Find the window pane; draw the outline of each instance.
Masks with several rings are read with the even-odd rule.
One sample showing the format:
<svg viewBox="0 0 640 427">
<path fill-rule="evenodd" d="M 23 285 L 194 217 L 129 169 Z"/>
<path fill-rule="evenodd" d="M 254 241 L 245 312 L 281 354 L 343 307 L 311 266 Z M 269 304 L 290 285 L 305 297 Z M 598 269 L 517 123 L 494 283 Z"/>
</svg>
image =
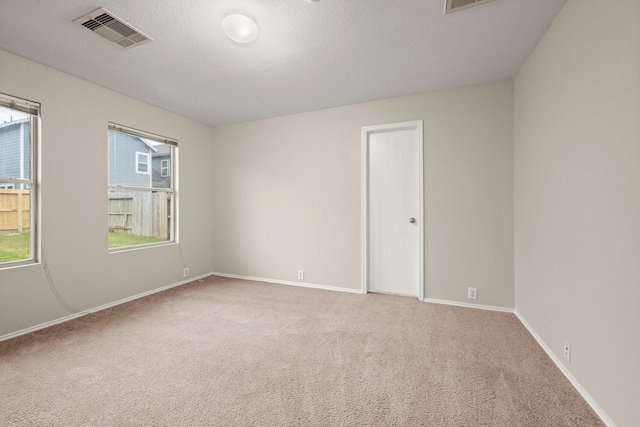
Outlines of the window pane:
<svg viewBox="0 0 640 427">
<path fill-rule="evenodd" d="M 109 166 L 108 216 L 109 236 L 109 248 L 116 248 L 146 244 L 173 241 L 174 231 L 173 215 L 175 198 L 173 191 L 174 187 L 172 177 L 162 175 L 162 163 L 171 164 L 176 147 L 162 142 L 109 129 Z"/>
<path fill-rule="evenodd" d="M 0 263 L 19 262 L 33 259 L 33 241 L 32 225 L 34 221 L 36 208 L 32 206 L 35 200 L 32 193 L 32 184 L 34 180 L 32 168 L 33 149 L 32 132 L 32 127 L 37 125 L 37 121 L 29 114 L 17 111 L 4 107 L 0 107 Z"/>
<path fill-rule="evenodd" d="M 167 160 L 161 160 L 161 177 L 168 177 L 170 174 L 169 161 Z"/>
<path fill-rule="evenodd" d="M 0 189 L 0 263 L 21 261 L 32 259 L 31 250 L 31 193 L 28 185 L 25 189 Z"/>
<path fill-rule="evenodd" d="M 108 191 L 109 207 L 109 247 L 111 248 L 161 242 L 169 241 L 171 236 L 169 219 L 171 210 L 172 194 L 167 192 L 145 191 Z"/>
<path fill-rule="evenodd" d="M 140 173 L 148 173 L 148 155 L 144 153 L 136 153 L 137 161 L 137 172 Z"/>
<path fill-rule="evenodd" d="M 31 148 L 31 116 L 25 113 L 10 110 L 4 107 L 0 107 L 0 180 L 4 178 L 31 179 L 31 158 L 30 154 Z"/>
<path fill-rule="evenodd" d="M 164 144 L 161 146 L 157 146 L 157 152 L 153 153 L 152 160 L 152 186 L 155 188 L 172 188 L 172 179 L 168 173 L 168 169 L 162 170 L 163 164 L 167 165 L 171 164 L 172 153 L 175 148 L 170 145 Z"/>
</svg>

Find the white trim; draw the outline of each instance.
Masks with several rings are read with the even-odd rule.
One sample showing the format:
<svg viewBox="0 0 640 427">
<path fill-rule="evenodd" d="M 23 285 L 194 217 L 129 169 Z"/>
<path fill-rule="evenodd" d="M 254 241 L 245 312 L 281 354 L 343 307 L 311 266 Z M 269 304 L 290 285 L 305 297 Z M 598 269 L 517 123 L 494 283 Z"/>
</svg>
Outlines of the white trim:
<svg viewBox="0 0 640 427">
<path fill-rule="evenodd" d="M 170 160 L 168 159 L 160 159 L 160 173 L 161 177 L 170 177 Z M 166 170 L 166 171 L 163 170 L 167 169 Z"/>
<path fill-rule="evenodd" d="M 24 157 L 25 151 L 24 125 L 24 121 L 20 126 L 19 137 L 19 161 L 20 179 L 25 179 Z M 28 163 L 31 165 L 31 155 Z M 32 134 L 32 132 L 29 133 Z M 30 175 L 33 176 L 33 174 Z"/>
<path fill-rule="evenodd" d="M 42 171 L 41 167 L 42 163 L 42 133 L 41 118 L 39 114 L 37 116 L 33 116 L 31 120 L 31 130 L 33 138 L 31 142 L 31 176 L 33 183 L 30 189 L 31 193 L 31 205 L 30 210 L 32 208 L 30 229 L 31 237 L 31 251 L 34 264 L 40 264 L 41 259 L 42 247 L 41 233 L 42 227 L 42 202 L 41 198 L 42 178 Z M 33 206 L 36 206 L 35 211 Z"/>
<path fill-rule="evenodd" d="M 31 101 L 11 95 L 0 93 L 0 106 L 13 110 L 16 110 L 28 114 L 35 116 L 39 116 L 40 112 L 41 104 L 37 102 Z"/>
<path fill-rule="evenodd" d="M 121 133 L 128 134 L 142 139 L 145 138 L 150 140 L 172 145 L 177 146 L 178 144 L 178 140 L 138 129 L 131 127 L 123 125 L 118 124 L 113 122 L 108 122 L 108 130 L 115 131 Z"/>
<path fill-rule="evenodd" d="M 424 209 L 424 134 L 423 130 L 424 124 L 423 120 L 416 120 L 396 123 L 362 127 L 361 134 L 361 167 L 362 171 L 361 186 L 361 221 L 362 225 L 361 236 L 362 267 L 361 271 L 362 281 L 361 290 L 366 294 L 369 289 L 369 160 L 369 135 L 382 132 L 406 130 L 417 130 L 418 136 L 419 168 L 418 202 L 419 206 L 418 218 L 419 250 L 418 299 L 423 301 L 425 284 L 424 271 L 425 266 L 424 251 L 424 224 L 425 220 Z"/>
<path fill-rule="evenodd" d="M 517 309 L 513 312 L 547 354 L 559 369 L 586 401 L 589 405 L 600 418 L 604 424 L 610 427 L 616 427 L 615 423 L 614 423 L 596 401 L 565 366 L 550 348 L 521 314 Z"/>
<path fill-rule="evenodd" d="M 424 298 L 422 301 L 429 303 L 445 305 L 456 306 L 477 309 L 493 311 L 510 313 L 514 313 L 515 309 L 502 307 L 476 304 L 457 302 L 453 301 L 443 300 L 428 298 Z"/>
<path fill-rule="evenodd" d="M 90 313 L 86 312 L 80 312 L 60 318 L 31 327 L 27 328 L 11 333 L 0 336 L 0 341 L 2 341 L 10 339 L 33 332 L 53 326 L 57 324 L 63 323 L 85 315 Z"/>
<path fill-rule="evenodd" d="M 459 6 L 454 9 L 452 9 L 452 1 L 454 0 L 447 0 L 445 3 L 445 9 L 444 14 L 446 15 L 460 10 L 467 9 L 465 8 L 476 6 L 492 1 L 494 0 L 476 0 L 469 4 L 463 5 L 464 6 Z"/>
<path fill-rule="evenodd" d="M 513 313 L 534 338 L 551 359 L 558 368 L 599 417 L 606 426 L 610 427 L 617 427 L 614 423 L 596 401 L 565 366 L 561 361 L 551 350 L 533 328 L 516 309 L 465 303 L 427 298 L 424 298 L 424 302 L 470 308 L 487 310 L 501 312 Z"/>
<path fill-rule="evenodd" d="M 150 139 L 143 138 L 139 137 L 136 137 L 139 139 L 144 143 L 152 150 L 157 153 L 158 150 L 153 145 Z M 165 143 L 159 142 L 155 143 L 158 145 L 164 144 Z"/>
<path fill-rule="evenodd" d="M 118 185 L 108 185 L 108 191 L 114 192 L 119 191 L 138 191 L 159 192 L 174 193 L 174 190 L 170 188 L 154 187 L 144 187 L 134 186 L 122 185 L 116 184 Z"/>
<path fill-rule="evenodd" d="M 315 284 L 304 282 L 288 281 L 273 279 L 255 277 L 231 274 L 217 272 L 213 272 L 212 275 L 216 276 L 239 279 L 251 281 L 264 282 L 285 285 L 326 290 L 360 294 L 362 293 L 360 289 L 355 289 Z"/>
<path fill-rule="evenodd" d="M 136 173 L 141 174 L 145 174 L 149 175 L 151 167 L 150 163 L 150 159 L 151 157 L 149 153 L 139 152 L 141 151 L 137 151 L 135 152 L 136 156 Z M 147 166 L 147 171 L 145 172 L 141 172 L 139 166 L 140 164 L 144 164 L 145 163 L 139 161 L 139 156 L 146 156 L 147 160 L 146 164 Z"/>
<path fill-rule="evenodd" d="M 1 178 L 0 180 L 3 184 L 3 188 L 9 189 L 4 186 L 13 185 L 12 189 L 24 191 L 25 184 L 29 187 L 30 207 L 30 223 L 29 227 L 30 239 L 29 258 L 15 261 L 9 261 L 0 263 L 0 270 L 6 269 L 40 264 L 39 259 L 40 255 L 41 199 L 40 195 L 41 177 L 40 161 L 41 143 L 41 123 L 39 110 L 20 120 L 20 151 L 19 155 L 20 171 L 21 178 Z M 24 178 L 24 124 L 28 122 L 30 124 L 29 129 L 29 167 L 30 171 L 29 178 Z M 22 100 L 27 105 L 38 106 L 41 104 L 28 101 Z M 17 185 L 22 188 L 16 188 Z"/>
<path fill-rule="evenodd" d="M 14 178 L 2 177 L 4 178 L 0 178 L 0 181 L 4 183 L 23 184 L 27 184 L 31 186 L 33 184 L 33 180 L 32 179 L 28 179 Z"/>
<path fill-rule="evenodd" d="M 109 248 L 109 254 L 113 254 L 117 253 L 133 251 L 146 249 L 156 247 L 161 247 L 166 246 L 177 245 L 178 243 L 174 241 L 167 240 L 165 241 L 157 242 L 142 244 L 126 246 L 121 246 Z"/>
<path fill-rule="evenodd" d="M 170 211 L 171 218 L 170 225 L 170 237 L 173 242 L 179 243 L 179 236 L 180 204 L 179 181 L 180 176 L 179 173 L 179 150 L 177 145 L 170 148 L 170 166 L 172 171 L 171 176 L 171 190 L 172 188 Z"/>
<path fill-rule="evenodd" d="M 418 226 L 419 238 L 419 288 L 418 299 L 423 300 L 425 296 L 424 294 L 425 284 L 425 261 L 424 240 L 425 227 L 424 196 L 424 123 L 422 119 L 418 121 L 416 121 L 419 141 L 418 145 L 419 151 L 419 182 L 418 186 L 419 196 L 419 222 Z"/>
<path fill-rule="evenodd" d="M 85 315 L 94 313 L 128 302 L 179 286 L 198 280 L 208 277 L 212 274 L 210 273 L 209 273 L 195 277 L 191 277 L 182 281 L 145 292 L 109 303 L 66 316 L 28 328 L 0 336 L 0 341 L 3 341 L 43 329 L 81 317 Z"/>
</svg>

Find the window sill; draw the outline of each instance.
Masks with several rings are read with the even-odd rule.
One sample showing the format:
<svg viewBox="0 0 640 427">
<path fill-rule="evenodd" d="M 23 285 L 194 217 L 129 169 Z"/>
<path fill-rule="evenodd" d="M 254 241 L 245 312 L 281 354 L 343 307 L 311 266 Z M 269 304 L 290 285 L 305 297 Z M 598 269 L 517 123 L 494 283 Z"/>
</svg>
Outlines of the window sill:
<svg viewBox="0 0 640 427">
<path fill-rule="evenodd" d="M 27 260 L 25 261 L 21 261 L 9 262 L 0 264 L 0 271 L 20 268 L 32 266 L 37 266 L 41 265 L 41 261 L 31 260 Z"/>
<path fill-rule="evenodd" d="M 132 246 L 128 246 L 113 248 L 109 248 L 108 250 L 110 254 L 115 253 L 134 251 L 160 247 L 176 245 L 179 244 L 175 241 L 166 241 L 168 242 L 152 243 Z"/>
</svg>

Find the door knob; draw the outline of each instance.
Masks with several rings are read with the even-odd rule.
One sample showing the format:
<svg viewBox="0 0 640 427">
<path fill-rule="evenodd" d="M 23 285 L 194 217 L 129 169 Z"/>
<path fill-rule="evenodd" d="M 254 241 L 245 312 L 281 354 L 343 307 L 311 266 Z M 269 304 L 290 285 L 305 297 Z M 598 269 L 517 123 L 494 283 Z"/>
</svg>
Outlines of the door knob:
<svg viewBox="0 0 640 427">
<path fill-rule="evenodd" d="M 413 218 L 410 218 L 409 222 L 413 224 L 416 223 L 416 219 L 412 217 Z"/>
</svg>

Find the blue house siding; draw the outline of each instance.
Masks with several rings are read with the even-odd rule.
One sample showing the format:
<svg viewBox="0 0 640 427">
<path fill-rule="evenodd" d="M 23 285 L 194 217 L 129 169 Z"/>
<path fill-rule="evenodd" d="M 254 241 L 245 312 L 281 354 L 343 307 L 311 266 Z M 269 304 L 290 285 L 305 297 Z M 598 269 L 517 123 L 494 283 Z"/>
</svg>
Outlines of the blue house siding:
<svg viewBox="0 0 640 427">
<path fill-rule="evenodd" d="M 0 124 L 0 178 L 18 178 L 27 179 L 31 176 L 30 166 L 30 119 L 24 119 L 4 124 Z M 15 187 L 23 189 L 21 184 Z M 22 158 L 20 157 L 22 152 Z"/>
<path fill-rule="evenodd" d="M 157 151 L 152 156 L 152 184 L 153 188 L 171 188 L 171 176 L 173 172 L 171 162 L 171 147 L 167 145 L 160 145 L 156 147 Z M 168 166 L 165 170 L 167 176 L 162 176 L 162 163 L 164 160 Z"/>
<path fill-rule="evenodd" d="M 109 158 L 109 173 L 108 181 L 109 185 L 119 185 L 143 187 L 151 187 L 151 169 L 152 155 L 153 151 L 148 144 L 136 137 L 118 132 L 108 131 Z M 144 153 L 148 155 L 148 162 L 147 173 L 137 173 L 137 153 Z"/>
</svg>

